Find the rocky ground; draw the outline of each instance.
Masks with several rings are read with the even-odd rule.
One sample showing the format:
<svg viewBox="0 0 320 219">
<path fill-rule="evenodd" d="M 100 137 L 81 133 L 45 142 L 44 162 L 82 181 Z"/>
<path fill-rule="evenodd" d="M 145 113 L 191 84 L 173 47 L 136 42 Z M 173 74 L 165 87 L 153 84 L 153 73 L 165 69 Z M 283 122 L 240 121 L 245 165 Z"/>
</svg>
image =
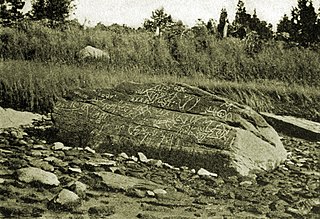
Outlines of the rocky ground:
<svg viewBox="0 0 320 219">
<path fill-rule="evenodd" d="M 97 153 L 90 148 L 73 148 L 58 142 L 51 142 L 34 134 L 34 129 L 41 130 L 44 126 L 24 129 L 8 128 L 0 130 L 0 218 L 139 218 L 150 219 L 164 218 L 168 219 L 195 218 L 319 218 L 320 212 L 320 175 L 319 170 L 320 142 L 314 142 L 283 136 L 282 140 L 289 153 L 288 160 L 273 172 L 255 175 L 251 177 L 236 177 L 222 178 L 213 173 L 207 172 L 203 169 L 195 170 L 190 167 L 174 167 L 159 160 L 148 159 L 142 154 L 127 155 L 123 153 L 118 155 Z"/>
</svg>

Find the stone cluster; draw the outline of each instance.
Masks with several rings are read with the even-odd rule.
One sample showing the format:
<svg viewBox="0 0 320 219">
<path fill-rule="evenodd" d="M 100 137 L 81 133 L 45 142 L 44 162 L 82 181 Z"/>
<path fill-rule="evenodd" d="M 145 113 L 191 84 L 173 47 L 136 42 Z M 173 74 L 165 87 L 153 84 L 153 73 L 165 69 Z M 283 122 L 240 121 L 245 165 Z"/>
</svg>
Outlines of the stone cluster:
<svg viewBox="0 0 320 219">
<path fill-rule="evenodd" d="M 173 166 L 160 160 L 150 158 L 141 152 L 134 154 L 118 153 L 120 154 L 98 153 L 90 147 L 77 148 L 58 142 L 49 142 L 22 129 L 9 128 L 0 130 L 0 217 L 9 218 L 103 218 L 112 215 L 116 218 L 208 218 L 212 217 L 251 218 L 290 218 L 294 217 L 307 218 L 314 218 L 320 214 L 318 157 L 320 148 L 320 143 L 285 137 L 282 140 L 289 153 L 288 160 L 273 172 L 260 173 L 249 177 L 241 176 L 222 177 L 205 169 L 195 169 L 185 166 Z"/>
</svg>

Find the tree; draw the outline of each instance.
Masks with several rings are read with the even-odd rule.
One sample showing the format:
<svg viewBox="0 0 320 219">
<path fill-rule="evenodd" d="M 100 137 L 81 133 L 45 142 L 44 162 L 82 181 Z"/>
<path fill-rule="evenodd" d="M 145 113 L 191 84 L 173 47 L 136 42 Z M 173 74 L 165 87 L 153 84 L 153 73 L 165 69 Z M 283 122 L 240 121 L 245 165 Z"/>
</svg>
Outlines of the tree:
<svg viewBox="0 0 320 219">
<path fill-rule="evenodd" d="M 284 15 L 280 21 L 277 26 L 277 33 L 289 33 L 289 35 L 292 31 L 292 24 L 288 16 L 286 15 L 288 14 L 284 14 Z"/>
<path fill-rule="evenodd" d="M 219 21 L 219 23 L 217 27 L 218 35 L 219 39 L 220 38 L 226 37 L 224 35 L 225 28 L 227 28 L 226 25 L 228 25 L 227 14 L 227 12 L 225 8 L 224 7 L 221 11 Z"/>
<path fill-rule="evenodd" d="M 160 33 L 171 27 L 172 24 L 174 23 L 172 18 L 170 14 L 165 13 L 163 6 L 162 8 L 156 10 L 152 12 L 152 14 L 151 19 L 146 19 L 143 25 L 145 29 L 152 32 L 156 32 L 157 28 L 158 29 Z"/>
<path fill-rule="evenodd" d="M 315 8 L 313 7 L 312 0 L 298 0 L 298 7 L 295 7 L 292 11 L 292 17 L 291 22 L 293 26 L 292 28 L 293 40 L 304 46 L 308 46 L 309 44 L 314 42 L 317 40 L 319 32 L 315 30 L 317 30 L 317 15 L 315 11 Z"/>
<path fill-rule="evenodd" d="M 208 21 L 206 26 L 209 34 L 213 35 L 215 34 L 217 30 L 217 26 L 215 21 L 211 18 L 212 19 L 208 19 L 210 20 Z"/>
<path fill-rule="evenodd" d="M 234 26 L 239 27 L 244 26 L 248 26 L 250 22 L 251 16 L 251 15 L 246 12 L 246 7 L 245 9 L 244 2 L 241 0 L 239 0 L 237 6 L 237 10 L 234 22 L 233 23 Z"/>
<path fill-rule="evenodd" d="M 51 25 L 53 25 L 57 23 L 64 23 L 68 17 L 69 17 L 72 10 L 74 9 L 73 0 L 35 0 L 32 2 L 32 6 L 31 17 L 35 20 L 49 19 Z"/>
<path fill-rule="evenodd" d="M 33 15 L 31 15 L 34 20 L 41 20 L 46 18 L 47 17 L 46 14 L 46 9 L 47 11 L 46 4 L 46 0 L 37 0 L 32 3 L 32 9 L 31 14 Z"/>
<path fill-rule="evenodd" d="M 239 0 L 237 7 L 237 10 L 234 22 L 233 23 L 233 30 L 231 34 L 231 35 L 235 36 L 239 36 L 240 38 L 244 38 L 243 34 L 247 35 L 246 34 L 252 31 L 253 31 L 257 32 L 255 34 L 259 36 L 262 39 L 270 39 L 273 35 L 272 29 L 272 25 L 260 20 L 257 15 L 256 10 L 254 10 L 254 14 L 252 16 L 248 13 L 246 11 L 243 1 Z"/>
<path fill-rule="evenodd" d="M 23 8 L 25 4 L 26 3 L 22 0 L 0 0 L 0 24 L 5 26 L 9 26 L 23 19 L 24 17 L 23 13 L 21 11 Z"/>
</svg>

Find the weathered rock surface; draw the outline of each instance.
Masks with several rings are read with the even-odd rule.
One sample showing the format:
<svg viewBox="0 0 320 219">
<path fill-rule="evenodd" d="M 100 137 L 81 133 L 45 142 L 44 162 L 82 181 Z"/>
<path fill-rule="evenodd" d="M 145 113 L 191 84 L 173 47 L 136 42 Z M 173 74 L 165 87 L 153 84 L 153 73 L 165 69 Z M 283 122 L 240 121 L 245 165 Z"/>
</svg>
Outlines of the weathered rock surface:
<svg viewBox="0 0 320 219">
<path fill-rule="evenodd" d="M 26 167 L 28 168 L 24 168 L 17 170 L 18 178 L 20 181 L 28 183 L 33 182 L 39 182 L 46 185 L 54 186 L 58 186 L 60 183 L 56 175 L 50 172 L 45 171 L 38 168 L 32 167 Z"/>
<path fill-rule="evenodd" d="M 90 46 L 86 46 L 86 47 L 81 50 L 80 50 L 78 55 L 80 59 L 86 59 L 90 58 L 93 59 L 104 59 L 109 60 L 110 58 L 110 57 L 109 53 L 100 49 Z"/>
<path fill-rule="evenodd" d="M 110 172 L 100 172 L 98 173 L 94 173 L 94 175 L 99 177 L 101 179 L 101 183 L 109 189 L 113 191 L 123 191 L 127 192 L 131 189 L 138 188 L 136 189 L 145 190 L 152 190 L 160 188 L 163 188 L 163 186 L 147 180 L 139 179 L 133 177 L 120 175 Z M 98 179 L 95 181 L 99 181 Z"/>
<path fill-rule="evenodd" d="M 199 168 L 203 167 L 213 172 L 224 175 L 231 175 L 236 174 L 247 175 L 252 171 L 270 170 L 279 165 L 286 157 L 286 152 L 276 132 L 260 115 L 249 108 L 211 94 L 201 89 L 180 84 L 145 84 L 123 83 L 112 89 L 89 91 L 77 91 L 72 93 L 67 97 L 58 101 L 54 110 L 53 117 L 56 126 L 59 130 L 63 140 L 72 144 L 84 145 L 89 144 L 95 149 L 101 152 L 142 152 L 148 157 L 158 158 L 162 160 L 173 164 L 191 166 Z"/>
<path fill-rule="evenodd" d="M 36 120 L 41 120 L 45 117 L 39 114 L 35 114 L 30 112 L 24 112 L 13 110 L 14 109 L 4 108 L 0 107 L 0 128 L 17 127 L 23 125 L 30 125 Z"/>
<path fill-rule="evenodd" d="M 260 114 L 279 132 L 294 137 L 296 137 L 308 140 L 316 141 L 320 141 L 320 123 L 315 122 L 300 118 L 298 118 L 290 116 L 283 116 L 275 115 L 271 113 L 261 112 Z"/>
</svg>

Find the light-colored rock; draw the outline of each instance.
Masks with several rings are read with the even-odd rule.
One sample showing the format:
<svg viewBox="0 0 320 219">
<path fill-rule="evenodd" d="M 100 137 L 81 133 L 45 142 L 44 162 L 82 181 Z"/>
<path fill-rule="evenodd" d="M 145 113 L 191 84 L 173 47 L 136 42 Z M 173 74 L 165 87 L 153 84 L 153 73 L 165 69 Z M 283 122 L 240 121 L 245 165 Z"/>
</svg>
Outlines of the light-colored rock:
<svg viewBox="0 0 320 219">
<path fill-rule="evenodd" d="M 70 205 L 74 205 L 79 203 L 80 199 L 80 197 L 78 195 L 71 191 L 66 189 L 63 189 L 57 196 L 54 200 L 55 205 L 56 204 L 59 204 L 63 206 L 69 207 Z"/>
<path fill-rule="evenodd" d="M 219 176 L 215 173 L 210 172 L 203 168 L 200 168 L 197 173 L 199 176 L 209 176 L 216 177 Z"/>
<path fill-rule="evenodd" d="M 0 128 L 19 127 L 23 125 L 32 125 L 33 122 L 37 120 L 42 120 L 43 116 L 39 114 L 35 114 L 30 112 L 26 112 L 18 111 L 12 109 L 8 109 L 0 107 Z"/>
<path fill-rule="evenodd" d="M 55 142 L 53 145 L 52 149 L 55 150 L 62 150 L 64 148 L 64 144 L 60 142 Z"/>
<path fill-rule="evenodd" d="M 155 193 L 153 191 L 147 190 L 147 192 L 146 192 L 148 196 L 153 197 L 155 196 Z"/>
<path fill-rule="evenodd" d="M 69 151 L 73 149 L 73 147 L 68 147 L 66 146 L 61 149 L 64 151 Z"/>
<path fill-rule="evenodd" d="M 77 181 L 73 183 L 70 187 L 70 189 L 78 195 L 82 197 L 84 196 L 86 191 L 87 191 L 88 187 L 87 185 L 79 181 Z"/>
<path fill-rule="evenodd" d="M 119 154 L 119 158 L 120 157 L 124 159 L 129 159 L 129 156 L 125 153 L 123 152 Z"/>
<path fill-rule="evenodd" d="M 110 158 L 115 156 L 113 155 L 115 154 L 108 153 L 101 153 L 102 156 Z"/>
<path fill-rule="evenodd" d="M 147 163 L 149 160 L 142 152 L 138 152 L 138 157 L 141 162 Z"/>
<path fill-rule="evenodd" d="M 96 153 L 94 149 L 91 149 L 91 148 L 87 146 L 87 147 L 84 148 L 84 150 L 90 153 L 95 154 Z"/>
<path fill-rule="evenodd" d="M 132 161 L 137 162 L 138 160 L 138 158 L 134 156 L 132 156 L 130 157 Z"/>
<path fill-rule="evenodd" d="M 73 173 L 82 173 L 82 170 L 79 168 L 75 168 L 69 167 L 68 170 Z"/>
<path fill-rule="evenodd" d="M 166 190 L 157 188 L 158 189 L 154 189 L 153 192 L 156 196 L 161 194 L 162 195 L 168 194 L 167 193 L 167 191 Z"/>
<path fill-rule="evenodd" d="M 300 118 L 298 118 L 291 116 L 283 116 L 275 115 L 271 113 L 261 112 L 260 114 L 279 132 L 283 133 L 287 135 L 304 139 L 314 141 L 319 141 L 320 139 L 320 123 L 315 122 Z"/>
<path fill-rule="evenodd" d="M 249 186 L 253 184 L 251 181 L 243 181 L 239 183 L 241 184 L 239 185 L 244 186 Z"/>
<path fill-rule="evenodd" d="M 20 181 L 28 183 L 36 181 L 46 185 L 57 186 L 60 184 L 60 183 L 56 175 L 50 172 L 45 171 L 41 169 L 33 167 L 26 167 L 28 168 L 23 168 L 18 170 L 17 172 L 18 174 L 18 178 Z"/>
<path fill-rule="evenodd" d="M 110 54 L 109 56 L 108 52 L 102 50 L 91 46 L 86 46 L 86 47 L 81 50 L 80 50 L 79 54 L 79 58 L 82 59 L 86 59 L 90 58 L 95 59 L 102 59 L 109 60 L 110 58 Z"/>
</svg>

